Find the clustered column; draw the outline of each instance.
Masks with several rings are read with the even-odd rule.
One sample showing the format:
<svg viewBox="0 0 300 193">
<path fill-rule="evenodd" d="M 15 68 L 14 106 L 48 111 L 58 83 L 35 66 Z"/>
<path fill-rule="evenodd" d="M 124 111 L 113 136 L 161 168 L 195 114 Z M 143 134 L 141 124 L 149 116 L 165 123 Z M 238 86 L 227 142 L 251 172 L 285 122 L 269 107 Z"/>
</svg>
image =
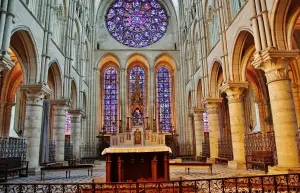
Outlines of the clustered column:
<svg viewBox="0 0 300 193">
<path fill-rule="evenodd" d="M 262 51 L 261 55 L 256 57 L 253 63 L 254 67 L 260 69 L 264 70 L 266 75 L 273 120 L 274 129 L 276 145 L 278 161 L 278 166 L 269 168 L 269 173 L 279 173 L 293 171 L 299 171 L 299 161 L 297 144 L 296 139 L 297 123 L 294 103 L 292 93 L 291 82 L 288 73 L 288 66 L 290 61 L 298 56 L 298 52 L 289 51 L 267 50 L 263 52 Z"/>
<path fill-rule="evenodd" d="M 202 144 L 204 137 L 203 120 L 203 114 L 205 111 L 205 109 L 194 109 L 194 116 L 195 134 L 196 152 L 196 156 L 201 156 L 202 148 Z"/>
<path fill-rule="evenodd" d="M 219 111 L 219 106 L 222 101 L 222 99 L 216 98 L 208 98 L 204 100 L 204 103 L 206 107 L 208 115 L 208 125 L 209 133 L 210 153 L 210 159 L 207 161 L 215 163 L 215 158 L 218 158 L 218 141 L 220 133 Z"/>
<path fill-rule="evenodd" d="M 56 151 L 55 158 L 56 162 L 59 162 L 64 161 L 64 157 L 65 139 L 65 134 L 66 120 L 67 110 L 69 106 L 68 103 L 70 103 L 66 100 L 52 100 L 51 103 L 53 106 L 53 139 L 55 142 L 56 147 Z"/>
<path fill-rule="evenodd" d="M 42 85 L 21 85 L 21 90 L 25 92 L 26 96 L 26 113 L 25 117 L 24 136 L 27 140 L 27 159 L 29 162 L 29 168 L 30 172 L 35 172 L 39 166 L 40 141 L 41 137 L 41 130 L 43 110 L 43 103 L 45 95 L 48 95 L 50 92 L 49 88 Z"/>
<path fill-rule="evenodd" d="M 71 115 L 71 141 L 73 144 L 73 150 L 74 154 L 78 160 L 80 157 L 80 146 L 81 142 L 80 138 L 81 132 L 81 123 L 82 111 L 80 110 L 70 110 L 69 112 Z"/>
<path fill-rule="evenodd" d="M 227 94 L 229 109 L 230 121 L 232 141 L 233 152 L 233 156 L 234 160 L 229 162 L 228 165 L 229 168 L 235 168 L 233 169 L 242 168 L 246 168 L 245 151 L 244 140 L 245 142 L 245 117 L 243 101 L 242 102 L 243 93 L 244 89 L 248 88 L 248 83 L 227 83 L 223 85 L 220 89 L 222 92 L 226 92 Z"/>
</svg>

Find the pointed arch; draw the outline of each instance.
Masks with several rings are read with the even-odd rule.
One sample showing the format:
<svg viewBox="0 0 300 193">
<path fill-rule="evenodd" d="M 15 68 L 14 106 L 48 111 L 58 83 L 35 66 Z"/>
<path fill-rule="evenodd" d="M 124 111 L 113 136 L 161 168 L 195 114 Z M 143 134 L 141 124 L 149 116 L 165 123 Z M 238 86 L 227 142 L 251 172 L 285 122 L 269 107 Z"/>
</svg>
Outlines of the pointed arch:
<svg viewBox="0 0 300 193">
<path fill-rule="evenodd" d="M 219 98 L 220 97 L 220 93 L 219 89 L 224 79 L 223 78 L 223 70 L 220 62 L 216 61 L 215 61 L 212 68 L 210 76 L 210 89 L 211 97 L 215 98 Z"/>
<path fill-rule="evenodd" d="M 51 61 L 48 70 L 48 84 L 52 91 L 52 96 L 50 96 L 51 98 L 56 99 L 60 99 L 62 96 L 62 75 L 60 66 L 57 61 Z"/>
<path fill-rule="evenodd" d="M 73 79 L 71 82 L 71 109 L 76 110 L 77 108 L 77 102 L 78 104 L 77 98 L 78 94 L 77 96 L 77 86 L 75 81 Z"/>
</svg>

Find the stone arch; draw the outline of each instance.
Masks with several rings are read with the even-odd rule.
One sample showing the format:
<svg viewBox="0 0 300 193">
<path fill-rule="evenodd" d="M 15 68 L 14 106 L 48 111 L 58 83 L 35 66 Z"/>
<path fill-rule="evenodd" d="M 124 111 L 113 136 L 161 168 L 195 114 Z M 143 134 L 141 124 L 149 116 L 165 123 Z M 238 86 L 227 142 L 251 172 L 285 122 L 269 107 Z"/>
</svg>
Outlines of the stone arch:
<svg viewBox="0 0 300 193">
<path fill-rule="evenodd" d="M 300 2 L 297 0 L 275 0 L 273 6 L 274 4 L 271 14 L 270 18 L 271 22 L 271 31 L 273 40 L 273 44 L 280 50 L 285 50 L 290 47 L 289 46 L 289 40 L 286 38 L 290 37 L 291 32 L 290 32 L 292 24 L 295 19 L 292 18 L 295 17 L 294 12 L 298 13 L 300 12 L 296 9 L 299 9 Z"/>
<path fill-rule="evenodd" d="M 239 82 L 243 80 L 244 79 L 245 81 L 245 77 L 242 73 L 243 69 L 242 62 L 245 58 L 244 58 L 246 53 L 249 48 L 254 47 L 254 39 L 252 35 L 251 31 L 245 30 L 244 29 L 238 32 L 233 49 L 232 56 L 232 60 L 230 68 L 231 73 L 230 74 L 230 78 L 232 81 Z M 249 59 L 249 56 L 246 57 L 248 57 L 247 60 Z"/>
<path fill-rule="evenodd" d="M 112 53 L 108 53 L 102 56 L 97 64 L 97 68 L 100 69 L 107 63 L 110 62 L 114 63 L 120 67 L 121 67 L 120 63 L 120 59 L 114 54 Z"/>
<path fill-rule="evenodd" d="M 220 62 L 215 61 L 212 67 L 212 68 L 210 76 L 210 93 L 211 97 L 216 98 L 220 97 L 220 93 L 219 89 L 224 79 L 223 76 L 223 70 Z"/>
<path fill-rule="evenodd" d="M 22 68 L 22 70 L 24 74 L 24 84 L 33 84 L 37 83 L 38 79 L 39 66 L 39 62 L 37 50 L 35 42 L 31 32 L 28 28 L 23 27 L 19 27 L 12 31 L 11 41 L 10 44 L 10 48 L 15 54 L 15 55 L 18 59 Z"/>
<path fill-rule="evenodd" d="M 203 101 L 203 90 L 202 85 L 203 87 L 202 82 L 202 81 L 200 78 L 197 85 L 197 95 L 196 93 L 197 98 L 196 103 L 197 101 L 197 107 L 199 108 L 203 108 L 202 99 Z"/>
<path fill-rule="evenodd" d="M 163 62 L 167 62 L 169 64 L 173 71 L 176 71 L 177 67 L 177 62 L 173 59 L 175 58 L 173 58 L 167 54 L 163 54 L 165 53 L 162 54 L 155 58 L 155 61 L 154 66 L 156 66 L 160 63 Z"/>
<path fill-rule="evenodd" d="M 83 92 L 83 97 L 82 106 L 83 110 L 85 113 L 86 115 L 87 111 L 87 99 L 86 94 L 87 93 Z"/>
<path fill-rule="evenodd" d="M 143 55 L 141 54 L 136 53 L 134 54 L 133 54 L 129 56 L 127 61 L 126 64 L 126 68 L 129 69 L 127 68 L 132 68 L 131 66 L 136 63 L 139 62 L 143 64 L 145 69 L 143 70 L 146 70 L 150 68 L 150 64 L 148 59 Z"/>
<path fill-rule="evenodd" d="M 73 79 L 71 82 L 71 109 L 77 109 L 77 101 L 78 103 L 77 98 L 77 86 L 75 81 Z"/>
<path fill-rule="evenodd" d="M 54 99 L 58 99 L 62 98 L 62 75 L 60 66 L 57 61 L 54 61 L 50 63 L 48 70 L 48 84 L 52 91 L 52 96 L 49 96 Z"/>
</svg>

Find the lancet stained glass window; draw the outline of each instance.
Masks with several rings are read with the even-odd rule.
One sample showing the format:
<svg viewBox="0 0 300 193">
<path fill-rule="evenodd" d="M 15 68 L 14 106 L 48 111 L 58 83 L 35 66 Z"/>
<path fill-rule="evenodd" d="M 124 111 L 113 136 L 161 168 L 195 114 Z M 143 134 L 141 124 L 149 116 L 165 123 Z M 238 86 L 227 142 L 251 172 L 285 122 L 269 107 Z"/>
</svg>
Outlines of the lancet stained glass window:
<svg viewBox="0 0 300 193">
<path fill-rule="evenodd" d="M 172 128 L 172 122 L 171 101 L 171 76 L 169 70 L 165 67 L 163 66 L 158 69 L 157 74 L 157 99 L 158 125 L 159 131 L 164 132 L 169 132 Z"/>
<path fill-rule="evenodd" d="M 115 0 L 111 5 L 107 12 L 106 18 L 106 22 L 107 28 L 112 37 L 121 43 L 127 46 L 132 47 L 139 48 L 148 46 L 158 41 L 163 36 L 167 29 L 168 23 L 168 16 L 166 11 L 162 4 L 155 0 Z"/>
<path fill-rule="evenodd" d="M 118 73 L 117 71 L 114 67 L 110 67 L 105 70 L 104 75 L 104 93 L 103 97 L 104 101 L 104 128 L 104 132 L 109 133 L 115 133 L 117 132 L 118 118 Z"/>
<path fill-rule="evenodd" d="M 142 126 L 144 123 L 144 119 L 145 99 L 145 74 L 144 70 L 140 67 L 139 68 L 138 66 L 133 68 L 130 72 L 130 86 L 131 106 L 131 114 L 132 122 L 133 126 Z"/>
</svg>

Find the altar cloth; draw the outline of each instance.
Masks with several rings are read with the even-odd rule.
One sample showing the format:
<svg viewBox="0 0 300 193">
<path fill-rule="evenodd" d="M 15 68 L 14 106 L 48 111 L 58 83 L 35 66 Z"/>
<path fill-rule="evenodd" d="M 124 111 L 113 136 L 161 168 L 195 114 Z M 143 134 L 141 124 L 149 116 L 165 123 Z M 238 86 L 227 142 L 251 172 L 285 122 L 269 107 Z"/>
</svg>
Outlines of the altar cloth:
<svg viewBox="0 0 300 193">
<path fill-rule="evenodd" d="M 145 147 L 147 146 L 143 146 L 139 147 L 113 147 L 105 148 L 101 154 L 104 155 L 108 153 L 141 153 L 158 152 L 167 152 L 172 153 L 172 151 L 170 147 L 166 146 L 151 146 Z"/>
</svg>

